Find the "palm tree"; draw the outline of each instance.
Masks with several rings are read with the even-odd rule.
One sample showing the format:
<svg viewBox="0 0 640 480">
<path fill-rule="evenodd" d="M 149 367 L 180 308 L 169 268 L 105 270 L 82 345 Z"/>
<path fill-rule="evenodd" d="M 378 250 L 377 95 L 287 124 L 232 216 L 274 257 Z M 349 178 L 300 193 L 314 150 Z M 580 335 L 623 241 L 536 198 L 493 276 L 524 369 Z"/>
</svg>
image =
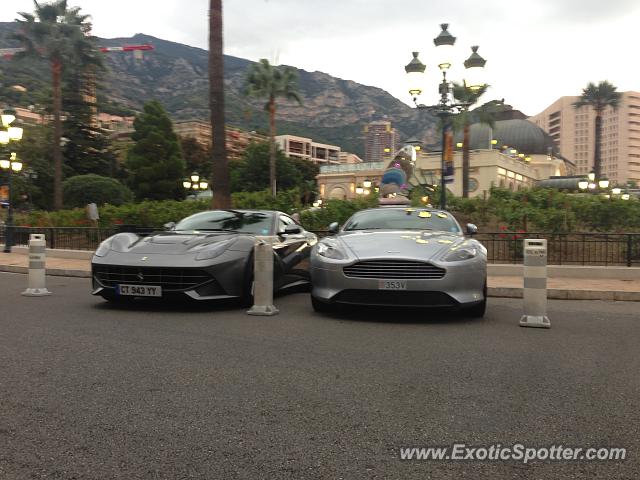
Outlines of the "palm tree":
<svg viewBox="0 0 640 480">
<path fill-rule="evenodd" d="M 230 179 L 226 150 L 225 127 L 223 67 L 223 36 L 222 13 L 222 0 L 210 0 L 209 9 L 209 93 L 210 111 L 210 118 L 212 130 L 212 172 L 211 185 L 213 193 L 212 202 L 212 208 L 226 209 L 231 208 Z"/>
<path fill-rule="evenodd" d="M 472 89 L 463 84 L 453 82 L 453 95 L 455 100 L 460 103 L 468 105 L 457 117 L 454 126 L 461 124 L 463 131 L 463 143 L 462 180 L 462 194 L 463 198 L 468 198 L 469 194 L 470 147 L 470 126 L 472 122 L 472 114 L 468 108 L 475 104 L 486 91 L 489 85 L 484 85 L 478 89 Z M 484 117 L 480 119 L 483 123 L 493 124 L 492 119 Z"/>
<path fill-rule="evenodd" d="M 614 109 L 618 107 L 622 93 L 616 91 L 617 87 L 607 81 L 602 81 L 597 85 L 591 82 L 583 90 L 581 95 L 577 101 L 573 103 L 574 108 L 578 109 L 584 106 L 589 106 L 593 108 L 595 112 L 595 140 L 594 163 L 594 172 L 597 179 L 601 178 L 601 149 L 602 127 L 602 114 L 608 105 Z"/>
<path fill-rule="evenodd" d="M 62 105 L 62 76 L 65 63 L 72 63 L 89 58 L 97 59 L 98 55 L 88 53 L 95 52 L 94 39 L 90 36 L 91 26 L 88 15 L 81 15 L 79 7 L 68 8 L 66 0 L 61 0 L 40 4 L 34 0 L 34 13 L 18 12 L 22 18 L 16 20 L 19 25 L 18 31 L 11 37 L 20 42 L 25 49 L 15 57 L 34 57 L 46 59 L 50 65 L 52 78 L 53 116 L 53 143 L 52 147 L 54 166 L 54 209 L 61 209 L 63 205 L 62 190 L 62 152 L 61 147 L 62 125 L 61 119 Z"/>
<path fill-rule="evenodd" d="M 276 98 L 283 98 L 287 100 L 294 100 L 302 104 L 298 90 L 297 75 L 294 69 L 290 67 L 274 67 L 265 59 L 261 59 L 258 63 L 253 65 L 248 73 L 246 91 L 247 95 L 268 100 L 264 108 L 269 113 L 270 137 L 270 158 L 269 173 L 271 192 L 275 198 L 277 190 L 276 183 L 276 147 L 275 142 L 276 130 L 275 126 Z"/>
</svg>

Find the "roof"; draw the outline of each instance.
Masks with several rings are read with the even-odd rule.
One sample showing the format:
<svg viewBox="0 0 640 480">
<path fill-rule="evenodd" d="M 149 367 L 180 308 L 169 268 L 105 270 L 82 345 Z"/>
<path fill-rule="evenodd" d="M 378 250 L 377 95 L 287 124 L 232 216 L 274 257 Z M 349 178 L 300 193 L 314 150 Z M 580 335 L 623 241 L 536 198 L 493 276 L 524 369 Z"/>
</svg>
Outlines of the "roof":
<svg viewBox="0 0 640 480">
<path fill-rule="evenodd" d="M 508 146 L 526 154 L 542 154 L 546 155 L 552 153 L 557 156 L 558 150 L 552 138 L 541 128 L 528 120 L 522 119 L 512 119 L 508 120 L 500 120 L 495 122 L 493 130 L 487 124 L 475 123 L 470 126 L 470 147 L 472 150 L 477 149 L 486 149 L 490 148 L 492 139 L 499 140 L 497 147 Z M 456 133 L 456 141 L 462 141 L 462 132 Z"/>
</svg>

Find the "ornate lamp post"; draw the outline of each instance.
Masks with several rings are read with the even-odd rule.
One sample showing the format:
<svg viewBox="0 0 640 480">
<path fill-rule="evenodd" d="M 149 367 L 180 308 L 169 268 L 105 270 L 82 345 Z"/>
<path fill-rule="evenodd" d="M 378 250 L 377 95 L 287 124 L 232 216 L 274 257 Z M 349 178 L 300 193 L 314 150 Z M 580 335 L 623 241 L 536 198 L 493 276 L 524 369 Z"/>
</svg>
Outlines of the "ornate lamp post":
<svg viewBox="0 0 640 480">
<path fill-rule="evenodd" d="M 184 188 L 188 191 L 195 193 L 199 191 L 207 190 L 208 186 L 208 182 L 204 179 L 202 179 L 197 172 L 193 172 L 188 179 L 186 179 L 182 182 Z"/>
<path fill-rule="evenodd" d="M 0 159 L 0 169 L 4 170 L 8 172 L 8 212 L 5 230 L 5 242 L 4 253 L 10 253 L 13 242 L 13 231 L 14 227 L 13 222 L 12 182 L 12 172 L 21 172 L 23 164 L 17 158 L 17 154 L 11 151 L 7 160 L 4 158 Z M 16 142 L 21 140 L 23 135 L 23 129 L 19 127 L 10 127 L 11 123 L 15 120 L 15 112 L 11 110 L 4 110 L 0 117 L 1 127 L 5 127 L 7 130 L 0 130 L 0 148 L 3 155 L 5 148 L 11 141 Z"/>
<path fill-rule="evenodd" d="M 446 145 L 448 133 L 451 128 L 451 116 L 468 109 L 471 104 L 467 103 L 454 103 L 450 81 L 447 77 L 448 70 L 452 67 L 453 61 L 451 55 L 457 38 L 448 32 L 448 24 L 441 24 L 441 33 L 433 40 L 436 47 L 435 61 L 442 74 L 442 80 L 439 86 L 440 101 L 435 105 L 418 104 L 418 99 L 422 92 L 422 78 L 427 67 L 418 58 L 419 52 L 413 52 L 413 58 L 405 68 L 409 81 L 409 92 L 417 108 L 430 110 L 441 119 L 442 127 L 442 143 L 440 193 L 440 209 L 446 209 L 446 178 L 447 174 L 446 170 L 447 150 Z M 471 55 L 464 63 L 465 71 L 464 84 L 468 89 L 477 90 L 485 85 L 482 79 L 482 73 L 486 61 L 477 53 L 478 47 L 473 45 Z M 468 177 L 468 169 L 465 169 L 465 177 Z M 463 182 L 468 182 L 468 178 L 463 178 Z"/>
</svg>

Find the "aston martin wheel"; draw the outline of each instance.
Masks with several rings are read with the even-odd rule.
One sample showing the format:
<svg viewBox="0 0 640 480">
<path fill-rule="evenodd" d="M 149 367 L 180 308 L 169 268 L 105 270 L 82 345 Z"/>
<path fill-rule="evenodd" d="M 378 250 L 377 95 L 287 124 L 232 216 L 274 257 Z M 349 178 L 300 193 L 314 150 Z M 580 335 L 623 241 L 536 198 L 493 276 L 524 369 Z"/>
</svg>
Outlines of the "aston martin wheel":
<svg viewBox="0 0 640 480">
<path fill-rule="evenodd" d="M 335 306 L 329 303 L 319 300 L 312 296 L 311 297 L 311 301 L 314 311 L 321 313 L 329 313 L 335 311 Z"/>
<path fill-rule="evenodd" d="M 482 318 L 486 312 L 487 300 L 487 285 L 485 281 L 483 292 L 484 298 L 481 302 L 466 310 L 465 313 L 474 318 Z"/>
</svg>

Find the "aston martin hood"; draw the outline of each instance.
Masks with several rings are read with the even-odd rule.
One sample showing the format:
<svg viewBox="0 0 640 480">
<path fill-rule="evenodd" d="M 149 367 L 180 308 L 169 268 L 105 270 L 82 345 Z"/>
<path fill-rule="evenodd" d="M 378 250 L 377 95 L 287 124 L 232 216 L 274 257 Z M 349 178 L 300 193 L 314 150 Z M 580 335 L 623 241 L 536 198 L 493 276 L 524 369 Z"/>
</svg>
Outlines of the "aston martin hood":
<svg viewBox="0 0 640 480">
<path fill-rule="evenodd" d="M 127 248 L 123 249 L 123 253 L 131 253 L 147 255 L 152 254 L 184 254 L 191 251 L 195 252 L 202 248 L 219 242 L 232 240 L 238 238 L 239 234 L 226 232 L 187 234 L 171 232 L 164 232 L 141 238 Z"/>
<path fill-rule="evenodd" d="M 425 259 L 435 259 L 441 256 L 444 252 L 465 242 L 465 237 L 445 232 L 408 230 L 386 231 L 364 230 L 364 231 L 340 233 L 339 237 L 359 259 L 395 257 Z"/>
</svg>

